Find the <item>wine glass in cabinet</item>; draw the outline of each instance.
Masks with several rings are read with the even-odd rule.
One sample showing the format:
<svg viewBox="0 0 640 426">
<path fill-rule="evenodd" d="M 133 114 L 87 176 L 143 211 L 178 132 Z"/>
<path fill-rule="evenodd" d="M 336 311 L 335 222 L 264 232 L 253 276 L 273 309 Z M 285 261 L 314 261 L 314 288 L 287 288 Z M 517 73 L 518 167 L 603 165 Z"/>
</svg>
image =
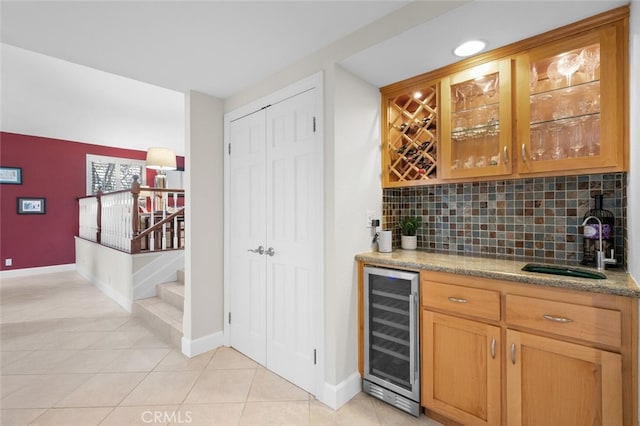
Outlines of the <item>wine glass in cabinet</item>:
<svg viewBox="0 0 640 426">
<path fill-rule="evenodd" d="M 520 152 L 518 171 L 524 173 L 594 170 L 621 167 L 624 115 L 623 93 L 620 69 L 623 53 L 617 43 L 620 30 L 615 24 L 573 38 L 541 46 L 521 55 L 516 58 L 516 98 L 517 136 Z"/>
<path fill-rule="evenodd" d="M 441 100 L 443 107 L 441 112 L 442 128 L 442 174 L 444 178 L 457 178 L 502 175 L 511 173 L 510 149 L 511 141 L 511 93 L 510 60 L 501 60 L 480 65 L 443 78 Z"/>
<path fill-rule="evenodd" d="M 382 154 L 383 168 L 383 187 L 395 187 L 421 184 L 437 178 L 437 163 L 438 133 L 437 129 L 438 111 L 438 92 L 436 83 L 417 86 L 384 96 L 383 113 L 383 123 L 386 123 L 384 133 Z"/>
</svg>

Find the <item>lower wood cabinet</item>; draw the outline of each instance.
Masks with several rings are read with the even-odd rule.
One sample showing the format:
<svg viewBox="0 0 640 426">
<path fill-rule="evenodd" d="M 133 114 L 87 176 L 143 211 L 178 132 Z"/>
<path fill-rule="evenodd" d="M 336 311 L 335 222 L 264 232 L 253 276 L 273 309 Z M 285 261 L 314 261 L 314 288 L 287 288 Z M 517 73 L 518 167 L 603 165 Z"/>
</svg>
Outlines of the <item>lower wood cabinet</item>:
<svg viewBox="0 0 640 426">
<path fill-rule="evenodd" d="M 506 370 L 507 426 L 529 425 L 623 425 L 622 370 L 622 359 L 620 354 L 507 329 L 506 331 L 507 355 Z"/>
<path fill-rule="evenodd" d="M 501 397 L 501 328 L 487 324 L 423 310 L 422 319 L 422 404 L 464 425 L 495 425 L 500 423 Z"/>
<path fill-rule="evenodd" d="M 609 295 L 535 286 L 490 279 L 469 277 L 437 272 L 423 271 L 421 278 L 421 325 L 422 405 L 438 420 L 446 424 L 479 425 L 528 426 L 637 425 L 637 337 L 638 305 L 635 299 Z"/>
</svg>

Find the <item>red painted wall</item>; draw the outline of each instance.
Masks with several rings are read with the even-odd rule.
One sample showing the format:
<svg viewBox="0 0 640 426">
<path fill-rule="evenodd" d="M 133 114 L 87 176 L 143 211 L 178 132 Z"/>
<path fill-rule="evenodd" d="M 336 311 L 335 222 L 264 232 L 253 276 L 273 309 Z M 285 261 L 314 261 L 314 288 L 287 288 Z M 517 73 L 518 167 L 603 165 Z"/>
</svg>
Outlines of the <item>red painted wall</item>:
<svg viewBox="0 0 640 426">
<path fill-rule="evenodd" d="M 146 151 L 132 150 L 40 137 L 0 132 L 0 166 L 22 168 L 22 185 L 0 184 L 0 270 L 7 270 L 67 264 L 75 264 L 75 249 L 74 236 L 78 236 L 78 205 L 77 198 L 86 194 L 86 155 L 91 154 L 145 160 Z M 17 197 L 46 197 L 46 215 L 17 215 Z M 148 171 L 147 183 L 153 185 L 154 171 Z M 177 156 L 178 167 L 184 167 L 184 157 Z M 5 261 L 8 257 L 14 261 L 11 267 L 5 266 Z"/>
</svg>

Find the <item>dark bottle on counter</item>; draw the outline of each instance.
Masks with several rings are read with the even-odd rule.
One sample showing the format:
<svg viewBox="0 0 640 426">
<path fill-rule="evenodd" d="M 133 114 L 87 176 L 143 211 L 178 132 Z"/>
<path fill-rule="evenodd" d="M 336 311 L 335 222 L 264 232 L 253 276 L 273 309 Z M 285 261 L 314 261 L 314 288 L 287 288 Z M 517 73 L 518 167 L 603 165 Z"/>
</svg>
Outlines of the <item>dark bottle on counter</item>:
<svg viewBox="0 0 640 426">
<path fill-rule="evenodd" d="M 597 251 L 600 250 L 600 233 L 602 233 L 602 249 L 607 256 L 615 246 L 614 241 L 614 232 L 615 218 L 612 212 L 603 208 L 603 194 L 596 194 L 594 197 L 595 204 L 594 208 L 585 213 L 584 220 L 590 216 L 598 217 L 602 224 L 602 230 L 596 220 L 591 219 L 583 228 L 583 258 L 580 264 L 585 265 L 596 266 L 596 261 Z"/>
</svg>

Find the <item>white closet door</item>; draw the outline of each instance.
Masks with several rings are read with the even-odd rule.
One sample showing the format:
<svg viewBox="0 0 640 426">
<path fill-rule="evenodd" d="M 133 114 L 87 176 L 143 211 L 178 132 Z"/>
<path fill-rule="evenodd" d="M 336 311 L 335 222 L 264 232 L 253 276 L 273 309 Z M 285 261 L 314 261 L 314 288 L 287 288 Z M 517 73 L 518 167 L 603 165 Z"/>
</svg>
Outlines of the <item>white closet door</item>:
<svg viewBox="0 0 640 426">
<path fill-rule="evenodd" d="M 231 308 L 230 341 L 232 346 L 261 364 L 266 365 L 266 280 L 265 255 L 250 251 L 266 245 L 266 230 L 265 209 L 266 203 L 265 158 L 265 111 L 259 111 L 230 123 L 230 140 L 233 152 L 230 158 L 230 257 L 230 304 Z"/>
<path fill-rule="evenodd" d="M 267 108 L 266 133 L 266 165 L 267 185 L 266 190 L 267 248 L 273 248 L 273 255 L 267 255 L 267 367 L 307 391 L 315 394 L 314 359 L 314 320 L 317 316 L 313 299 L 315 286 L 319 286 L 319 271 L 321 240 L 321 211 L 322 201 L 320 160 L 322 153 L 321 141 L 316 137 L 314 117 L 315 113 L 316 89 L 312 89 Z"/>
<path fill-rule="evenodd" d="M 320 316 L 314 301 L 314 291 L 319 285 L 322 239 L 321 141 L 315 132 L 315 116 L 316 88 L 292 97 L 231 123 L 229 140 L 231 144 L 230 169 L 230 304 L 231 308 L 230 341 L 233 347 L 310 393 L 315 394 L 315 349 L 314 322 Z M 260 247 L 264 247 L 264 254 L 252 252 Z"/>
</svg>

